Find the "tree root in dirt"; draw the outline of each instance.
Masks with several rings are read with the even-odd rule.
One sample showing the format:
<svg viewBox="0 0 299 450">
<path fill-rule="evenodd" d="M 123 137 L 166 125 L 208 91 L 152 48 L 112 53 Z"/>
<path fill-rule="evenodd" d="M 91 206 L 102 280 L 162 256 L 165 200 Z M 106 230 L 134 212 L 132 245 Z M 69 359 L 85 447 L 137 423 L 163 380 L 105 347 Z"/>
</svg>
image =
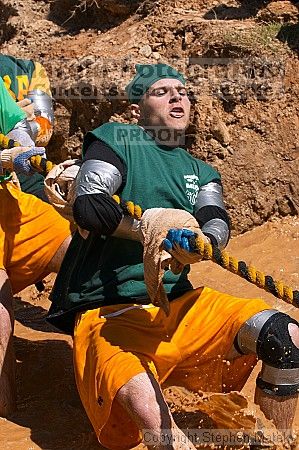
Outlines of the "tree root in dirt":
<svg viewBox="0 0 299 450">
<path fill-rule="evenodd" d="M 75 14 L 79 13 L 83 13 L 87 11 L 92 9 L 93 11 L 98 10 L 104 10 L 114 15 L 126 15 L 135 10 L 140 2 L 137 0 L 131 0 L 130 2 L 121 0 L 116 1 L 114 0 L 77 0 L 74 7 L 70 12 L 70 17 L 66 20 L 68 21 L 73 18 Z"/>
</svg>

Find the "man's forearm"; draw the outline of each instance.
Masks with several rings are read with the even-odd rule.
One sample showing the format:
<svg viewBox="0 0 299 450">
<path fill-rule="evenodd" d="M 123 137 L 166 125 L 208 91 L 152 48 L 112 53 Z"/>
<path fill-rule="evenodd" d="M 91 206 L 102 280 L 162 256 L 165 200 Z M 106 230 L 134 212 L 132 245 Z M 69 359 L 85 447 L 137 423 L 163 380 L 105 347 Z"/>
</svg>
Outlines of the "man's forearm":
<svg viewBox="0 0 299 450">
<path fill-rule="evenodd" d="M 140 221 L 129 216 L 124 216 L 121 221 L 116 230 L 114 231 L 113 236 L 119 238 L 138 241 L 142 242 L 142 236 L 141 232 L 140 227 L 141 222 Z"/>
</svg>

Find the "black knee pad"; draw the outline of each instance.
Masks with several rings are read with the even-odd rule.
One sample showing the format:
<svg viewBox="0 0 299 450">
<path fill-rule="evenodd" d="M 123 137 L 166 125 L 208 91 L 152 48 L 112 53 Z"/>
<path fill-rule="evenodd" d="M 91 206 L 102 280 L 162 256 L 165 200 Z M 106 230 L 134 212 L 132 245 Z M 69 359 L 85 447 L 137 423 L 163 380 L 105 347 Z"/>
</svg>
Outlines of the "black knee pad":
<svg viewBox="0 0 299 450">
<path fill-rule="evenodd" d="M 296 324 L 299 328 L 299 323 L 286 314 L 279 312 L 269 318 L 263 326 L 260 332 L 257 342 L 257 355 L 263 362 L 277 368 L 286 369 L 299 368 L 299 349 L 294 344 L 289 334 L 288 327 L 289 324 Z"/>
<path fill-rule="evenodd" d="M 277 314 L 272 315 L 264 324 L 259 334 L 256 345 L 257 355 L 263 362 L 263 368 L 257 380 L 257 385 L 264 391 L 272 395 L 285 396 L 294 395 L 299 392 L 299 350 L 294 344 L 290 336 L 288 329 L 288 324 L 296 324 L 299 328 L 299 323 L 286 314 L 277 311 Z"/>
</svg>

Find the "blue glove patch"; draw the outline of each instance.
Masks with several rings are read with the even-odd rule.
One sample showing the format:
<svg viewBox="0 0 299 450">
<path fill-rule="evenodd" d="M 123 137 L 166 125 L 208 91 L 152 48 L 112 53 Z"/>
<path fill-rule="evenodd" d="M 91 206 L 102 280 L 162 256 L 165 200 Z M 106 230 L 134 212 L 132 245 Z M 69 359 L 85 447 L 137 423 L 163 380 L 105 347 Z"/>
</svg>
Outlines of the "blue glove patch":
<svg viewBox="0 0 299 450">
<path fill-rule="evenodd" d="M 183 249 L 189 252 L 195 252 L 195 239 L 198 234 L 188 229 L 170 229 L 168 232 L 166 237 L 163 242 L 163 247 L 166 251 L 171 252 L 171 251 L 175 245 L 179 246 Z"/>
<path fill-rule="evenodd" d="M 45 151 L 44 147 L 32 147 L 26 151 L 21 153 L 14 158 L 13 162 L 14 170 L 19 173 L 30 174 L 35 172 L 30 163 L 30 159 L 32 156 L 41 155 L 41 156 L 45 155 Z"/>
</svg>

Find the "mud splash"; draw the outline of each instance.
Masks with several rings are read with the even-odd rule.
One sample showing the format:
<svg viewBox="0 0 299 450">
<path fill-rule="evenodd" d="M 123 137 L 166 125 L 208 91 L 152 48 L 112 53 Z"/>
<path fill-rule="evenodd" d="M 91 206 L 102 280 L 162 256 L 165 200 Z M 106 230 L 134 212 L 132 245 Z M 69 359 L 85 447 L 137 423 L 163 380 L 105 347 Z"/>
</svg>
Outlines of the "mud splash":
<svg viewBox="0 0 299 450">
<path fill-rule="evenodd" d="M 198 449 L 209 449 L 250 448 L 263 446 L 277 450 L 282 450 L 288 448 L 296 449 L 299 444 L 295 436 L 284 435 L 277 430 L 271 421 L 267 420 L 258 406 L 239 392 L 231 392 L 227 394 L 200 393 L 192 393 L 182 387 L 172 387 L 165 390 L 164 393 L 177 424 L 184 432 Z"/>
</svg>

